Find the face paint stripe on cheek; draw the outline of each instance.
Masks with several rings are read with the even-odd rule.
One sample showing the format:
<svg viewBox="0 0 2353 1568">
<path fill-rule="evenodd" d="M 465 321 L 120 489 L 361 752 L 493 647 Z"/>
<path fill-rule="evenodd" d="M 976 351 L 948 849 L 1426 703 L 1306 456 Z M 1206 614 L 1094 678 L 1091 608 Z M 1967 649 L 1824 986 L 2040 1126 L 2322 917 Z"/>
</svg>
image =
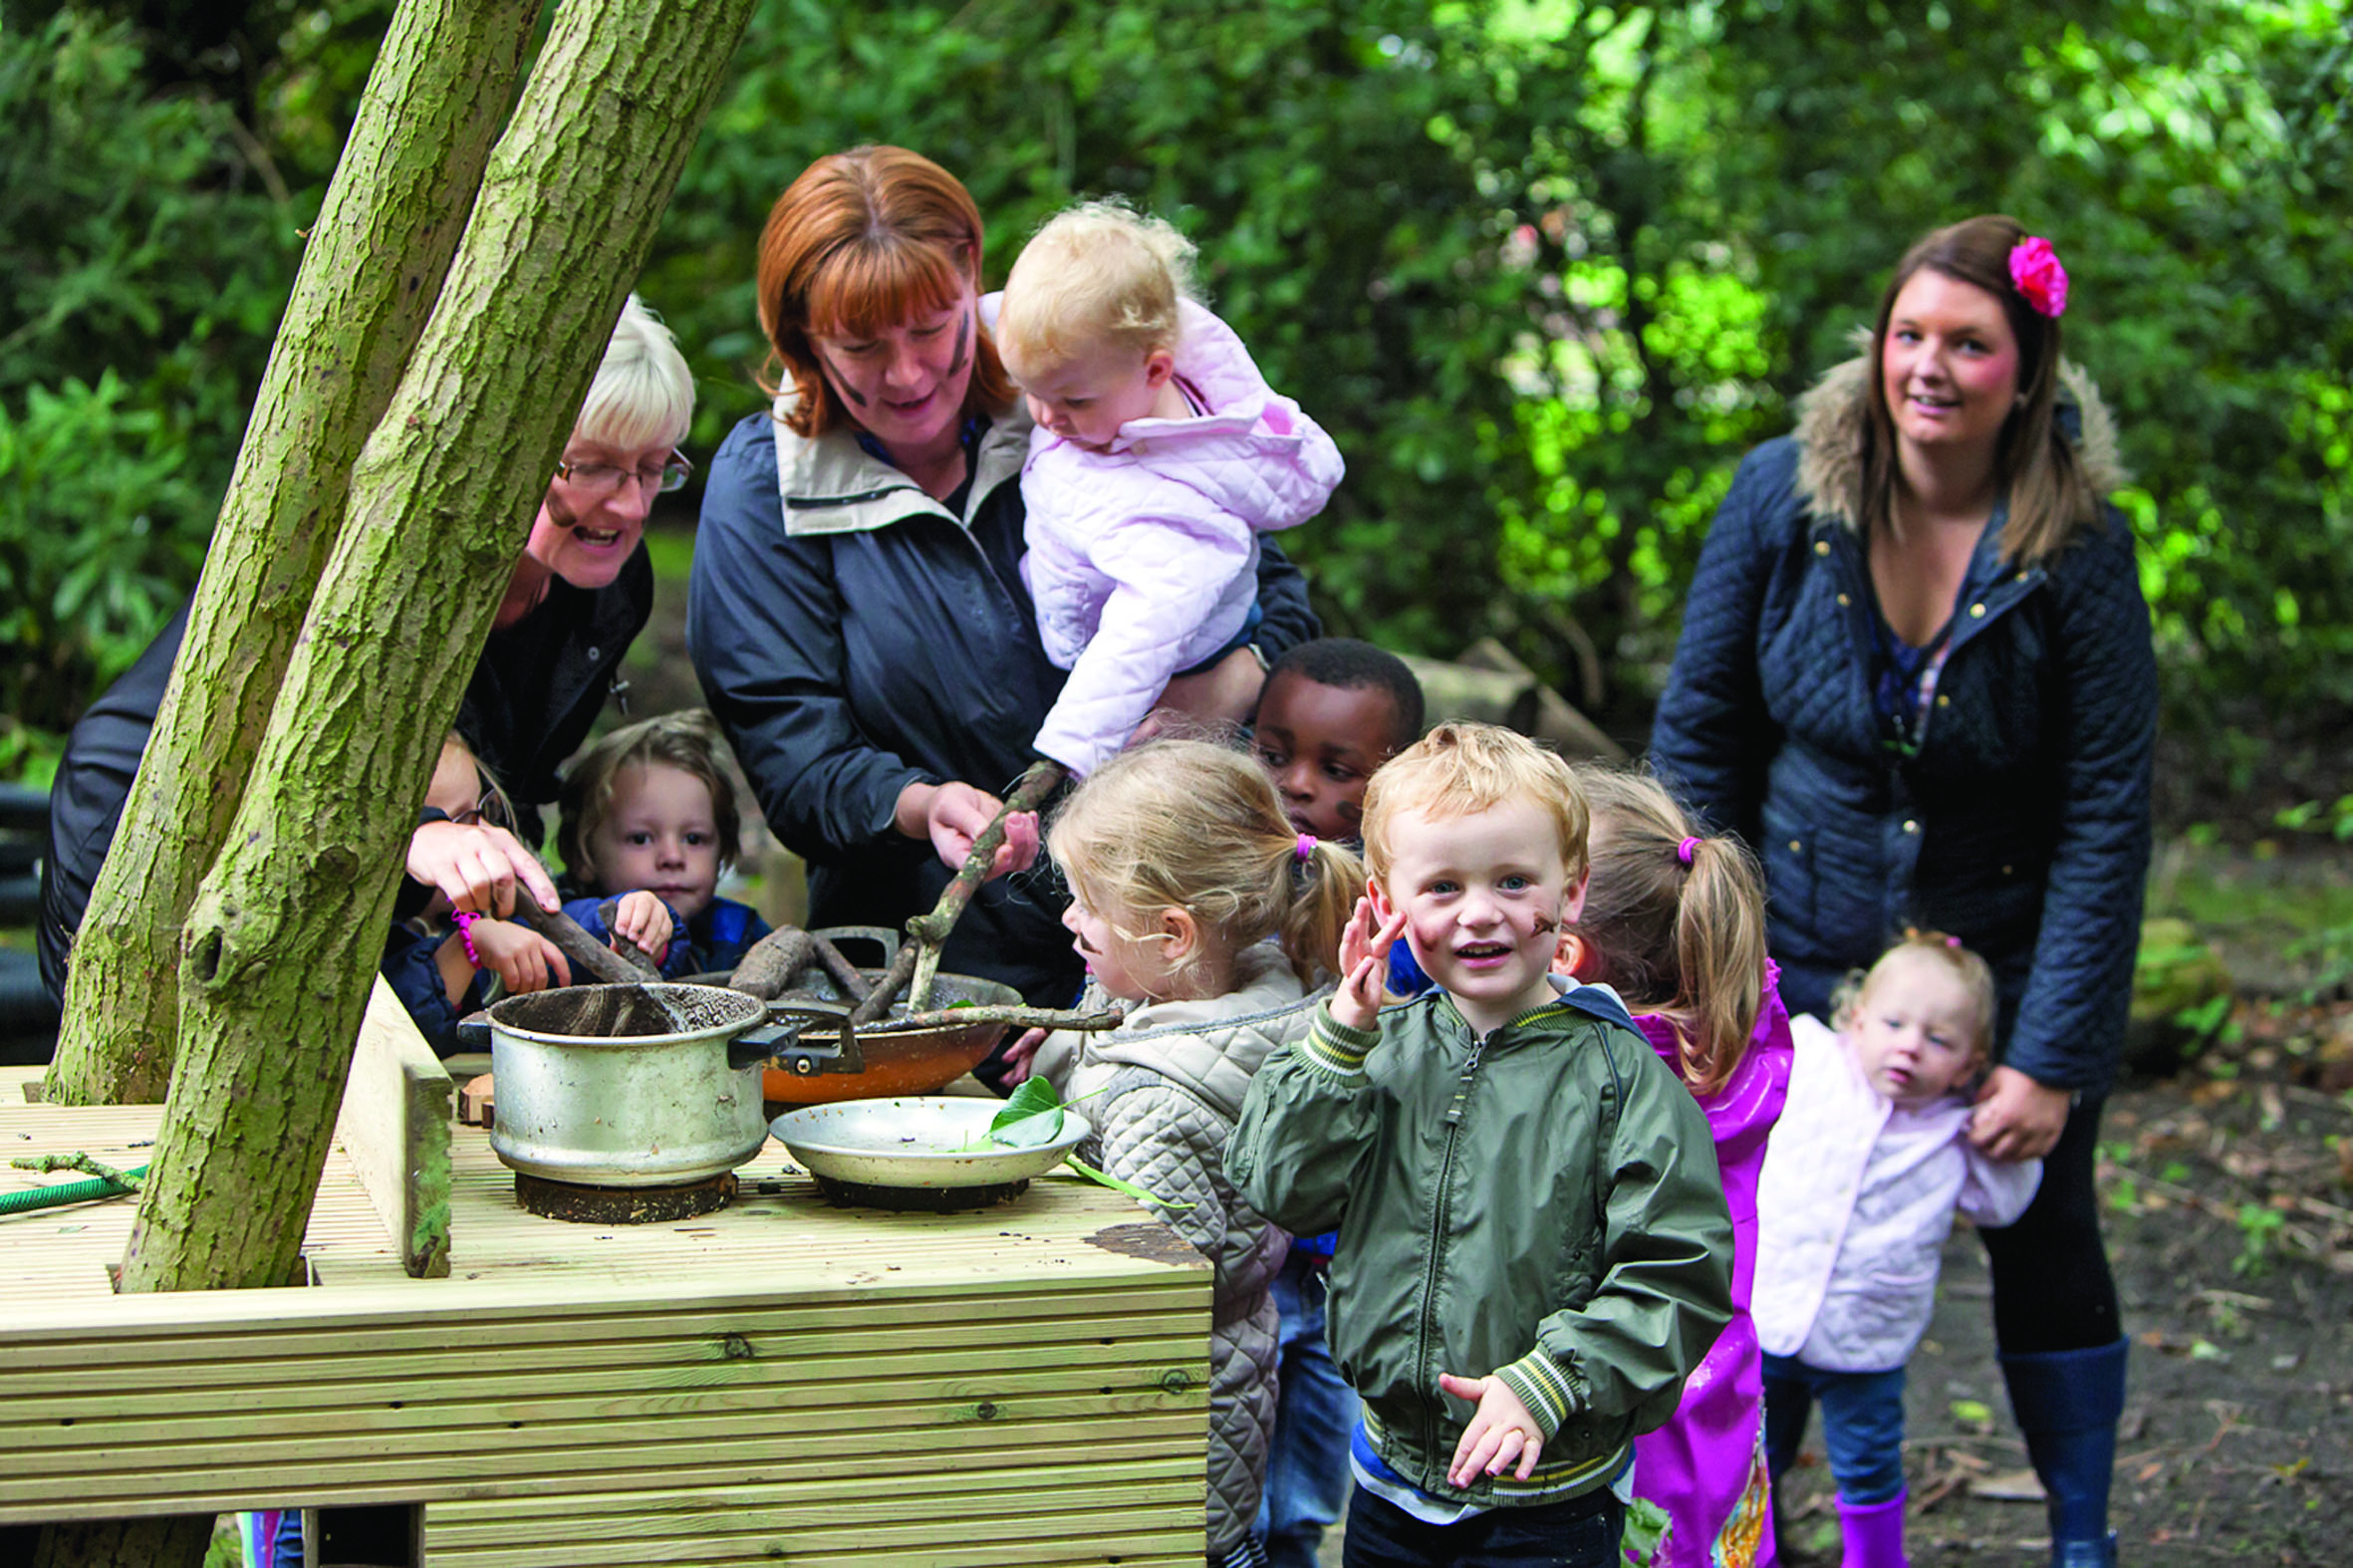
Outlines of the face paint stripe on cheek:
<svg viewBox="0 0 2353 1568">
<path fill-rule="evenodd" d="M 971 317 L 967 314 L 959 317 L 953 360 L 945 375 L 951 378 L 963 373 L 968 364 L 971 326 Z"/>
</svg>

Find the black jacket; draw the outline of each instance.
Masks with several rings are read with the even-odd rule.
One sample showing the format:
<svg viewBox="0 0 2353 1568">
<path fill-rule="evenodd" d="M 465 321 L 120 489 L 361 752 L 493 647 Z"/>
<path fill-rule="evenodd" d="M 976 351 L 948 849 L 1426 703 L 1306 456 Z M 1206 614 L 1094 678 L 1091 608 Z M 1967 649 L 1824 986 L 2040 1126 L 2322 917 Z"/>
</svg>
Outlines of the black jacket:
<svg viewBox="0 0 2353 1568">
<path fill-rule="evenodd" d="M 557 766 L 584 741 L 613 684 L 613 673 L 652 611 L 654 580 L 649 554 L 641 544 L 612 586 L 591 592 L 554 580 L 544 602 L 515 627 L 491 634 L 468 684 L 456 726 L 516 802 L 525 841 L 537 845 L 541 822 L 536 808 L 557 798 Z M 87 711 L 72 731 L 52 789 L 49 845 L 44 861 L 38 943 L 43 980 L 54 996 L 63 997 L 69 947 L 112 842 L 185 633 L 189 606 L 184 604 L 137 661 Z M 244 771 L 251 758 L 224 759 L 223 769 Z"/>
<path fill-rule="evenodd" d="M 1863 538 L 1853 522 L 1860 363 L 1834 373 L 1808 400 L 1798 435 L 1769 442 L 1744 460 L 1704 545 L 1652 740 L 1652 761 L 1710 821 L 1747 839 L 1763 863 L 1769 898 L 1768 942 L 1790 1010 L 1828 1016 L 1832 990 L 1849 969 L 1868 965 L 1907 925 L 1955 932 L 1992 964 L 2001 998 L 1999 1059 L 2047 1086 L 2104 1093 L 2123 1039 L 2151 841 L 2150 796 L 2158 684 L 2129 525 L 2113 508 L 2037 566 L 2002 562 L 1998 553 L 1999 510 L 1967 568 L 1936 696 L 1914 756 L 1887 747 L 1873 699 L 1875 606 Z M 2072 401 L 2061 414 L 2099 491 L 2117 483 L 2107 419 L 2090 385 L 2069 369 Z"/>
<path fill-rule="evenodd" d="M 900 926 L 934 904 L 950 874 L 928 846 L 894 829 L 896 799 L 908 783 L 959 780 L 1001 795 L 1035 758 L 1030 746 L 1065 679 L 1041 650 L 1032 602 L 1018 572 L 1024 517 L 1018 484 L 1029 424 L 1013 417 L 978 433 L 962 515 L 952 514 L 843 431 L 807 442 L 762 413 L 739 422 L 711 462 L 691 576 L 687 642 L 709 705 L 728 735 L 777 838 L 808 862 L 812 923 Z M 1068 898 L 1042 862 L 1034 871 L 985 885 L 960 919 L 943 955 L 943 969 L 1003 980 L 1040 1005 L 1067 1006 L 1078 993 L 1081 967 L 1058 920 Z M 1262 553 L 1258 644 L 1270 653 L 1317 635 L 1299 571 L 1269 542 Z M 779 440 L 790 472 L 791 528 L 780 485 Z"/>
</svg>

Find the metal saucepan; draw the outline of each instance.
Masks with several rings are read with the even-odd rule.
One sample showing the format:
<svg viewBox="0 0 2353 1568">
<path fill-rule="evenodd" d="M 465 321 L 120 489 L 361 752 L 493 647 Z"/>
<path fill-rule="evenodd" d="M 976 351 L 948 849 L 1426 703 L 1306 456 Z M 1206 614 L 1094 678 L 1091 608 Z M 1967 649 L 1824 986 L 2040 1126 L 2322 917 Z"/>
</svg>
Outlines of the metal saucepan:
<svg viewBox="0 0 2353 1568">
<path fill-rule="evenodd" d="M 773 1052 L 789 1048 L 799 1023 L 771 1024 L 766 1004 L 737 992 L 674 982 L 570 987 L 504 999 L 488 1010 L 487 1023 L 498 1103 L 491 1146 L 505 1164 L 522 1173 L 552 1180 L 606 1186 L 675 1185 L 717 1176 L 753 1158 L 766 1139 L 760 1075 Z"/>
<path fill-rule="evenodd" d="M 1048 1144 L 1018 1148 L 984 1144 L 991 1121 L 1005 1106 L 995 1099 L 950 1096 L 869 1099 L 809 1107 L 776 1117 L 769 1128 L 802 1167 L 815 1176 L 878 1187 L 920 1188 L 980 1186 L 1020 1181 L 1050 1171 L 1093 1131 L 1080 1114 L 1065 1110 L 1061 1133 Z"/>
</svg>

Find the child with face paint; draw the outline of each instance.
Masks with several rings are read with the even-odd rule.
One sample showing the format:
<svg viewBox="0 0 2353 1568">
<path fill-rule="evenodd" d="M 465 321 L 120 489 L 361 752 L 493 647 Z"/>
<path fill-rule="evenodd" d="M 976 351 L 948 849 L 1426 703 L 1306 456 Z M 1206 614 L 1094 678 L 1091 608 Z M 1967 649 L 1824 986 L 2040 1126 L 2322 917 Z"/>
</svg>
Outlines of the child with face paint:
<svg viewBox="0 0 2353 1568">
<path fill-rule="evenodd" d="M 1369 890 L 1342 936 L 1339 987 L 1303 1038 L 1260 1069 L 1225 1155 L 1242 1197 L 1294 1233 L 1338 1228 L 1327 1323 L 1331 1349 L 1363 1402 L 1350 1446 L 1355 1492 L 1345 1533 L 1345 1563 L 1616 1564 L 1636 1435 L 1662 1424 L 1730 1312 L 1731 1231 L 1704 1117 L 1607 989 L 1555 986 L 1550 961 L 1586 897 L 1588 807 L 1566 763 L 1525 737 L 1489 724 L 1443 724 L 1375 773 L 1364 798 Z M 1385 953 L 1402 935 L 1438 986 L 1422 999 L 1382 1009 Z"/>
<path fill-rule="evenodd" d="M 1795 1458 L 1812 1404 L 1820 1402 L 1848 1568 L 1904 1568 L 1904 1366 L 1931 1319 L 1943 1246 L 1957 1208 L 1984 1226 L 2011 1225 L 2031 1202 L 2041 1177 L 2040 1160 L 1996 1161 L 1972 1145 L 1969 1089 L 1989 1057 L 1997 1008 L 1994 978 L 1985 961 L 1950 935 L 1914 932 L 1882 955 L 1850 995 L 1841 993 L 1836 1031 L 1808 1014 L 1793 1019 L 1794 1062 L 1785 1113 L 1762 1162 L 1753 1311 L 1763 1358 L 1768 1460 L 1776 1477 Z"/>
<path fill-rule="evenodd" d="M 1206 668 L 1249 642 L 1257 623 L 1258 534 L 1297 526 L 1321 510 L 1344 473 L 1337 446 L 1295 403 L 1269 388 L 1234 332 L 1186 293 L 1192 247 L 1168 224 L 1108 203 L 1087 203 L 1052 218 L 1018 258 L 994 310 L 993 335 L 1007 371 L 1024 391 L 1035 425 L 1022 477 L 1028 549 L 1021 563 L 1048 657 L 1071 675 L 1033 742 L 1036 750 L 1082 777 L 1130 742 L 1173 678 Z"/>
</svg>

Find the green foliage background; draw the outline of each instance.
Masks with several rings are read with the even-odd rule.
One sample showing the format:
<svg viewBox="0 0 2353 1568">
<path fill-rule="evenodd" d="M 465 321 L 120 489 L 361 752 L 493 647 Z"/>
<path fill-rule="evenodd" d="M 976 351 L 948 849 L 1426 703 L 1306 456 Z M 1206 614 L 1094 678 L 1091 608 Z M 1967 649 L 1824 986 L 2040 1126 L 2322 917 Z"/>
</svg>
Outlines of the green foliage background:
<svg viewBox="0 0 2353 1568">
<path fill-rule="evenodd" d="M 2243 781 L 2294 742 L 2353 716 L 2353 138 L 2348 0 L 2063 0 L 2030 9 L 1993 0 L 1730 0 L 1689 5 L 1594 5 L 1575 0 L 1173 0 L 825 4 L 764 0 L 640 287 L 678 331 L 702 379 L 699 450 L 760 403 L 751 275 L 766 205 L 813 155 L 866 138 L 915 145 L 965 177 L 989 221 L 995 279 L 1039 220 L 1075 195 L 1123 194 L 1174 219 L 1201 244 L 1206 286 L 1271 376 L 1336 432 L 1351 466 L 1341 498 L 1294 541 L 1331 622 L 1398 648 L 1443 654 L 1492 634 L 1622 729 L 1638 733 L 1666 664 L 1696 550 L 1741 453 L 1789 424 L 1791 398 L 1849 348 L 1903 245 L 1929 225 L 1998 208 L 2053 238 L 2075 278 L 2068 339 L 2118 411 L 2138 485 L 2127 493 L 2168 679 L 2168 720 Z M 131 0 L 110 6 L 0 5 L 0 770 L 32 767 L 190 582 L 279 308 L 390 6 L 377 0 L 190 8 Z"/>
</svg>

